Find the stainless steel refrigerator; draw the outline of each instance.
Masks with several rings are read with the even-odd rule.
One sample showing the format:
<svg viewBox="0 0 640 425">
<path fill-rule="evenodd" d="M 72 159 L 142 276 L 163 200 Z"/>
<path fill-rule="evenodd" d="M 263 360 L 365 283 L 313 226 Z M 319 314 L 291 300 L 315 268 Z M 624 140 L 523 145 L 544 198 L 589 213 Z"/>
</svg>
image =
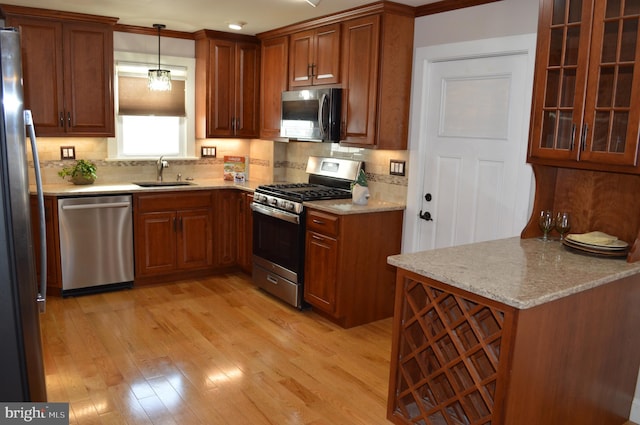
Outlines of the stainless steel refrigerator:
<svg viewBox="0 0 640 425">
<path fill-rule="evenodd" d="M 31 140 L 35 172 L 39 179 L 39 167 L 34 133 L 29 111 L 24 111 L 23 96 L 20 39 L 17 31 L 10 29 L 0 29 L 1 105 L 0 130 L 0 402 L 46 402 L 46 394 L 39 315 L 44 308 L 46 282 L 42 279 L 39 286 L 37 279 L 29 197 L 27 134 Z M 38 190 L 40 225 L 40 236 L 44 238 L 42 191 Z M 46 265 L 43 266 L 41 276 L 46 279 Z M 46 261 L 46 253 L 41 252 L 41 260 Z M 40 246 L 46 246 L 42 240 Z"/>
</svg>

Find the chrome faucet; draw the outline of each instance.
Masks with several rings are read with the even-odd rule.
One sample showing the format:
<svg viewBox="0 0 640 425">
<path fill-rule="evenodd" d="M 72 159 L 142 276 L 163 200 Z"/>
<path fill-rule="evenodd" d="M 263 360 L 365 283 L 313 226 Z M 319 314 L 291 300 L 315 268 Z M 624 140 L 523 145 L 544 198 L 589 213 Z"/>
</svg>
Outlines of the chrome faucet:
<svg viewBox="0 0 640 425">
<path fill-rule="evenodd" d="M 161 156 L 156 163 L 157 179 L 157 181 L 163 181 L 163 172 L 164 168 L 168 168 L 170 166 L 169 165 L 168 161 L 164 160 L 163 161 L 163 156 Z"/>
</svg>

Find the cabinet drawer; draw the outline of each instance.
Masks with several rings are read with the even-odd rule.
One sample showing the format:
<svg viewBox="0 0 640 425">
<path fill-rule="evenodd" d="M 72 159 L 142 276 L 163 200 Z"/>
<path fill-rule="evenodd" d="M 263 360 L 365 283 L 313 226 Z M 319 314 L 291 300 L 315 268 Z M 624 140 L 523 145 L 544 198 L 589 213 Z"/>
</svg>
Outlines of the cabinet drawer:
<svg viewBox="0 0 640 425">
<path fill-rule="evenodd" d="M 134 204 L 139 212 L 172 211 L 184 209 L 199 208 L 203 207 L 207 208 L 211 207 L 211 191 L 191 191 L 187 193 L 169 192 L 165 192 L 158 194 L 147 194 L 135 195 L 134 200 Z"/>
<path fill-rule="evenodd" d="M 313 210 L 308 210 L 307 217 L 307 229 L 315 231 L 326 235 L 337 236 L 339 229 L 339 217 L 334 215 Z"/>
</svg>

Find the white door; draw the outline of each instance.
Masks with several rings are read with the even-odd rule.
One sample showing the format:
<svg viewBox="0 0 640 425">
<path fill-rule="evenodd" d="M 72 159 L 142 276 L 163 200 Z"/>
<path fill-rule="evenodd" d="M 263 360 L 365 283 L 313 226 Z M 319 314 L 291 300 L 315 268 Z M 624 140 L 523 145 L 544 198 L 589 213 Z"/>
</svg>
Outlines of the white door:
<svg viewBox="0 0 640 425">
<path fill-rule="evenodd" d="M 423 61 L 422 67 L 418 66 L 414 83 L 410 175 L 405 233 L 404 251 L 418 251 L 519 235 L 529 216 L 532 178 L 530 168 L 526 163 L 526 154 L 532 82 L 534 41 L 520 38 L 515 43 L 529 41 L 528 45 L 518 48 L 499 49 L 482 53 L 471 43 L 462 43 L 454 50 L 449 45 L 445 52 L 455 52 L 455 56 L 432 59 L 427 58 L 430 52 L 417 51 L 417 61 Z"/>
</svg>

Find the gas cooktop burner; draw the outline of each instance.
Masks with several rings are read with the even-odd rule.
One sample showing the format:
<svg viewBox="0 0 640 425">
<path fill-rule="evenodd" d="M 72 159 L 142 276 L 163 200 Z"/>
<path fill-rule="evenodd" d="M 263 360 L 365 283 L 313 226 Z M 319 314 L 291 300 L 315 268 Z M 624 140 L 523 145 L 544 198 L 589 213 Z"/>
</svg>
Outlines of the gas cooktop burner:
<svg viewBox="0 0 640 425">
<path fill-rule="evenodd" d="M 343 189 L 309 183 L 291 183 L 285 184 L 263 185 L 258 188 L 257 192 L 268 194 L 286 199 L 297 201 L 306 201 L 332 199 L 345 199 L 351 197 L 350 191 Z"/>
</svg>

